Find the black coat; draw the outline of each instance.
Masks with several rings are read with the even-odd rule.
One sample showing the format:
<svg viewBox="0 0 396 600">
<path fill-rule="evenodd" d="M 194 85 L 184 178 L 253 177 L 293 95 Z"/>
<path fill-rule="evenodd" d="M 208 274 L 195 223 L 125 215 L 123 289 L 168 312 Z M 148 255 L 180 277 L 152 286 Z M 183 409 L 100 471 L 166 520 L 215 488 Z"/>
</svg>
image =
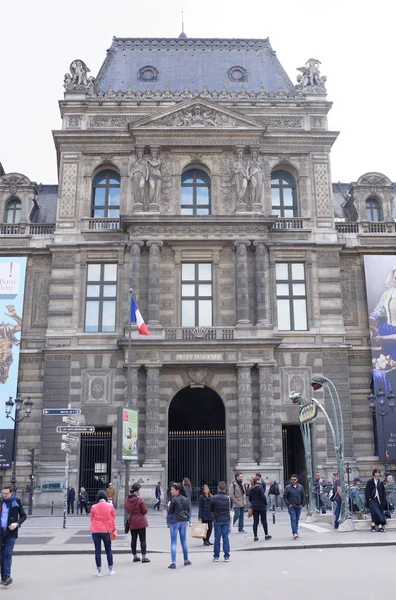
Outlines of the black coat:
<svg viewBox="0 0 396 600">
<path fill-rule="evenodd" d="M 12 530 L 8 530 L 8 536 L 18 538 L 18 533 L 19 527 L 23 524 L 27 517 L 20 500 L 16 497 L 14 502 L 15 506 L 10 506 L 8 514 L 8 519 L 7 526 L 13 523 L 18 523 L 18 527 Z M 3 507 L 3 503 L 1 500 L 0 505 L 0 515 Z"/>
<path fill-rule="evenodd" d="M 367 482 L 365 490 L 366 502 L 366 506 L 369 507 L 369 502 L 375 498 L 376 493 L 376 489 L 374 481 L 374 477 Z M 386 495 L 384 483 L 381 481 L 379 481 L 378 486 L 378 493 L 381 507 L 386 507 Z"/>
<path fill-rule="evenodd" d="M 172 497 L 168 511 L 169 517 L 170 515 L 169 522 L 171 523 L 184 522 L 189 521 L 191 513 L 190 505 L 187 498 L 180 494 L 177 496 Z"/>
<path fill-rule="evenodd" d="M 249 500 L 253 509 L 254 510 L 258 510 L 262 511 L 267 509 L 267 500 L 261 483 L 258 483 L 249 489 Z"/>
<path fill-rule="evenodd" d="M 199 506 L 198 515 L 198 519 L 202 519 L 203 522 L 207 522 L 212 521 L 212 514 L 210 506 L 210 503 L 211 497 L 204 494 L 203 494 L 199 496 L 198 508 Z"/>
<path fill-rule="evenodd" d="M 219 492 L 210 499 L 210 506 L 213 516 L 214 520 L 220 522 L 226 522 L 230 521 L 230 510 L 232 507 L 232 499 L 224 492 Z"/>
</svg>

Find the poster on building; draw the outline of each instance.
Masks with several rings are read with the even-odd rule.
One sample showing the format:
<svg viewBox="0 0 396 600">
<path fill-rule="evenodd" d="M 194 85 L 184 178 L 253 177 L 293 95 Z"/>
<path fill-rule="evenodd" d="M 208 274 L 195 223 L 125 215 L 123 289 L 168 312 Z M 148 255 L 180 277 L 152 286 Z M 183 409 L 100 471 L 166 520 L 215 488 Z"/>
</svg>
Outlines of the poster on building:
<svg viewBox="0 0 396 600">
<path fill-rule="evenodd" d="M 138 460 L 138 410 L 124 408 L 122 411 L 122 460 Z"/>
<path fill-rule="evenodd" d="M 26 267 L 27 257 L 0 257 L 0 468 L 7 468 L 11 466 L 12 459 L 14 432 L 14 420 L 6 417 L 5 404 L 9 398 L 15 399 L 17 392 L 19 361 L 20 341 L 22 322 Z M 15 417 L 15 405 L 10 416 Z"/>
<path fill-rule="evenodd" d="M 388 397 L 391 392 L 396 393 L 396 254 L 391 255 L 364 255 L 366 288 L 371 345 L 372 363 L 373 391 L 375 396 L 377 433 L 379 457 L 381 461 L 396 461 L 396 409 L 390 410 Z"/>
</svg>

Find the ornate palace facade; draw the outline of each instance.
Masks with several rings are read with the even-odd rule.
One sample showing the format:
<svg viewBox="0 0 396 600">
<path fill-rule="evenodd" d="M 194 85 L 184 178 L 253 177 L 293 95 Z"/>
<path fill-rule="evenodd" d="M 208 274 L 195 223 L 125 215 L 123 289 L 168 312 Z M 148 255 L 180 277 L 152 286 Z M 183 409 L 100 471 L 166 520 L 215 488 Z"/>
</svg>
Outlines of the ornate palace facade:
<svg viewBox="0 0 396 600">
<path fill-rule="evenodd" d="M 1 255 L 28 257 L 18 382 L 19 392 L 34 399 L 33 416 L 19 427 L 17 456 L 18 483 L 28 482 L 27 448 L 36 448 L 36 503 L 46 504 L 45 485 L 62 481 L 65 461 L 56 429 L 61 419 L 41 415 L 44 408 L 72 406 L 82 408 L 80 422 L 97 427 L 97 438 L 84 436 L 70 453 L 70 481 L 91 489 L 111 480 L 123 495 L 125 467 L 120 457 L 119 412 L 127 400 L 129 287 L 152 334 L 140 337 L 133 327 L 131 361 L 131 406 L 139 409 L 139 460 L 132 466 L 131 479 L 142 479 L 149 495 L 160 478 L 165 483 L 185 472 L 197 487 L 218 477 L 230 479 L 235 469 L 282 481 L 294 470 L 304 471 L 296 407 L 287 399 L 292 388 L 310 397 L 310 376 L 321 373 L 335 381 L 341 396 L 345 428 L 345 454 L 355 471 L 365 476 L 376 462 L 372 417 L 366 398 L 370 390 L 371 364 L 363 254 L 395 253 L 395 184 L 379 173 L 364 174 L 356 183 L 331 185 L 330 153 L 338 134 L 328 129 L 327 115 L 331 107 L 317 61 L 310 58 L 294 85 L 282 68 L 268 40 L 178 39 L 114 39 L 96 79 L 89 76 L 85 62 L 75 59 L 65 77 L 65 96 L 60 102 L 62 128 L 53 132 L 59 167 L 59 186 L 37 185 L 21 174 L 4 174 L 0 177 Z M 335 469 L 331 438 L 321 415 L 312 426 L 314 466 L 327 475 Z M 189 440 L 207 449 L 208 455 L 194 454 Z M 94 444 L 108 448 L 95 456 Z M 210 468 L 210 455 L 219 461 Z"/>
</svg>

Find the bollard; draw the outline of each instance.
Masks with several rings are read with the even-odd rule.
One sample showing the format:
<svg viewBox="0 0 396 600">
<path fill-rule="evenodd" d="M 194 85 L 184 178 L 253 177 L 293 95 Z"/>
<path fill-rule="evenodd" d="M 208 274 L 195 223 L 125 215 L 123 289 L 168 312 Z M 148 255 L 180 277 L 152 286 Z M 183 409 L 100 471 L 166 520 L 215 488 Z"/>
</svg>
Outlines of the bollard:
<svg viewBox="0 0 396 600">
<path fill-rule="evenodd" d="M 274 502 L 273 507 L 273 513 L 272 517 L 273 525 L 275 525 L 276 520 L 275 509 L 276 511 L 275 504 Z"/>
<path fill-rule="evenodd" d="M 51 507 L 51 515 L 53 515 L 54 507 L 54 500 L 52 500 Z"/>
</svg>

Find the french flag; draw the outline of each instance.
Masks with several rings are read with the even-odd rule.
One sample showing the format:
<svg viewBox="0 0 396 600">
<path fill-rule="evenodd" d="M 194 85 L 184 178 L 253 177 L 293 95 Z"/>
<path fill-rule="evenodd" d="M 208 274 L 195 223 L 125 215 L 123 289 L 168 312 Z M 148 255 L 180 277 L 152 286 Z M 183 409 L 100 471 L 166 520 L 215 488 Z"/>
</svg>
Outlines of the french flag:
<svg viewBox="0 0 396 600">
<path fill-rule="evenodd" d="M 133 298 L 131 298 L 131 313 L 130 317 L 131 323 L 136 323 L 137 325 L 139 334 L 144 335 L 151 335 L 144 320 L 143 319 L 139 309 Z"/>
</svg>

